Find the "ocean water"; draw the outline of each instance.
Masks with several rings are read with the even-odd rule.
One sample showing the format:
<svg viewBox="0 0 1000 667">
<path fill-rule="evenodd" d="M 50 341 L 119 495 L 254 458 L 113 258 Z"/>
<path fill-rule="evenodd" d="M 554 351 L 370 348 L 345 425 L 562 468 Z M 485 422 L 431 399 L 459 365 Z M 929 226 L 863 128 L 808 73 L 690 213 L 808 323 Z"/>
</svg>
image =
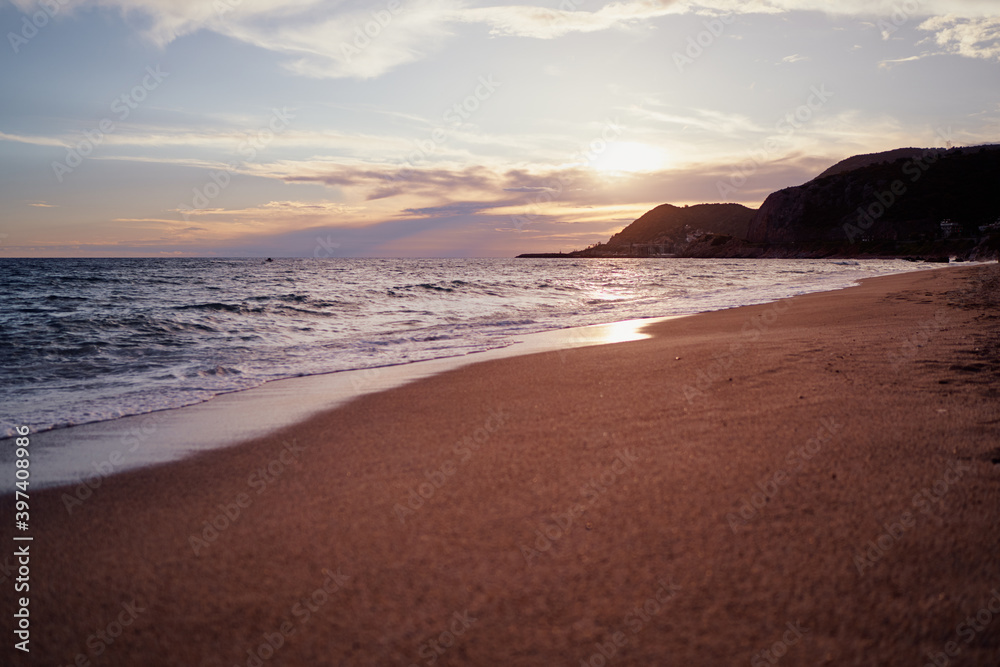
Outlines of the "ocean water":
<svg viewBox="0 0 1000 667">
<path fill-rule="evenodd" d="M 628 259 L 585 260 L 465 259 L 279 259 L 267 264 L 259 259 L 167 259 L 0 259 L 0 326 L 0 436 L 11 436 L 16 425 L 29 425 L 34 432 L 199 403 L 219 394 L 249 388 L 274 379 L 396 364 L 468 353 L 511 345 L 521 334 L 630 319 L 687 314 L 776 300 L 798 294 L 847 287 L 862 278 L 920 269 L 905 261 Z"/>
</svg>

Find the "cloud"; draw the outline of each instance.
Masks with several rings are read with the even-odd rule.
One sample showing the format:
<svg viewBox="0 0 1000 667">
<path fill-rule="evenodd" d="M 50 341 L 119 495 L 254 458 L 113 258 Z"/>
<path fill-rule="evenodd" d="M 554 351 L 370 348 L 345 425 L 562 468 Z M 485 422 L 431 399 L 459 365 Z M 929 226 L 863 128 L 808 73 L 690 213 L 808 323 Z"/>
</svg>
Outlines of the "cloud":
<svg viewBox="0 0 1000 667">
<path fill-rule="evenodd" d="M 489 216 L 505 219 L 527 216 L 533 221 L 540 218 L 556 223 L 596 217 L 607 222 L 607 209 L 628 201 L 628 210 L 665 201 L 696 202 L 717 200 L 716 181 L 728 177 L 731 169 L 715 164 L 703 164 L 633 175 L 626 179 L 611 181 L 593 170 L 576 167 L 538 167 L 532 170 L 521 169 L 440 167 L 410 170 L 400 175 L 390 168 L 331 166 L 324 171 L 310 166 L 302 174 L 288 173 L 283 179 L 292 183 L 315 182 L 337 186 L 349 196 L 379 208 L 372 210 L 372 218 L 391 219 L 402 216 L 419 217 Z M 791 182 L 803 182 L 813 176 L 817 165 L 810 161 L 802 167 L 795 155 L 759 167 L 761 189 L 787 186 Z M 377 197 L 371 193 L 380 189 L 384 180 L 399 175 L 395 182 L 397 190 L 391 196 Z M 745 201 L 754 202 L 762 197 L 756 191 L 746 191 Z M 792 181 L 785 180 L 790 171 L 796 173 Z"/>
<path fill-rule="evenodd" d="M 625 2 L 613 2 L 595 11 L 584 11 L 577 9 L 553 9 L 520 5 L 486 7 L 465 9 L 454 14 L 455 20 L 472 23 L 485 23 L 491 27 L 491 34 L 498 36 L 513 36 L 549 39 L 560 37 L 572 33 L 589 33 L 627 26 L 637 22 L 670 14 L 683 13 L 684 4 L 674 0 L 633 0 Z M 582 5 L 584 0 L 566 0 L 559 7 Z"/>
<path fill-rule="evenodd" d="M 337 215 L 343 216 L 350 215 L 363 211 L 363 207 L 352 206 L 337 202 L 305 202 L 284 200 L 286 201 L 272 201 L 256 206 L 240 209 L 205 208 L 187 211 L 188 215 L 214 217 L 222 216 L 228 222 L 246 221 L 250 219 L 266 217 L 285 216 L 307 217 Z"/>
<path fill-rule="evenodd" d="M 364 228 L 373 222 L 366 218 L 364 208 L 330 201 L 287 201 L 270 201 L 260 205 L 241 208 L 207 208 L 184 212 L 196 220 L 189 222 L 179 218 L 159 217 L 120 217 L 111 219 L 109 231 L 120 239 L 117 243 L 135 248 L 165 247 L 199 251 L 227 243 L 247 243 L 253 240 L 293 230 Z M 300 253 L 310 253 L 316 243 L 322 243 L 313 236 L 314 243 L 301 248 Z M 173 210 L 167 212 L 176 214 L 181 211 Z"/>
<path fill-rule="evenodd" d="M 165 46 L 177 38 L 204 28 L 213 29 L 220 32 L 228 19 L 250 20 L 268 17 L 279 18 L 303 12 L 321 5 L 323 0 L 56 0 L 58 12 L 51 11 L 52 2 L 45 0 L 11 0 L 22 12 L 32 13 L 40 9 L 55 16 L 95 8 L 116 10 L 139 30 L 145 38 L 160 46 Z"/>
<path fill-rule="evenodd" d="M 809 57 L 798 54 L 793 54 L 782 58 L 781 62 L 786 63 L 793 63 L 803 61 L 807 61 L 811 59 Z"/>
<path fill-rule="evenodd" d="M 94 8 L 117 11 L 148 40 L 162 48 L 182 36 L 204 29 L 286 56 L 283 66 L 293 74 L 315 78 L 373 78 L 425 57 L 440 47 L 458 24 L 485 24 L 493 35 L 553 39 L 571 34 L 592 33 L 631 26 L 660 17 L 683 14 L 772 14 L 799 11 L 820 11 L 832 15 L 877 18 L 891 17 L 900 10 L 898 0 L 842 0 L 836 3 L 820 0 L 623 0 L 589 11 L 583 8 L 585 0 L 563 0 L 557 9 L 524 5 L 467 6 L 463 0 L 394 0 L 371 5 L 358 0 L 59 0 L 59 17 Z M 943 23 L 931 23 L 939 44 L 952 52 L 971 57 L 995 58 L 996 19 L 987 18 L 996 10 L 980 0 L 923 0 L 913 14 L 922 18 L 948 14 Z M 11 0 L 15 6 L 29 15 L 52 4 L 53 0 Z"/>
<path fill-rule="evenodd" d="M 405 64 L 419 60 L 437 48 L 450 33 L 448 16 L 456 8 L 452 0 L 408 0 L 402 3 L 389 3 L 396 11 L 391 11 L 383 4 L 338 12 L 325 16 L 308 15 L 276 21 L 271 17 L 233 17 L 217 29 L 227 35 L 265 49 L 292 57 L 283 64 L 293 74 L 315 78 L 375 78 Z"/>
<path fill-rule="evenodd" d="M 840 0 L 836 3 L 825 0 L 702 0 L 698 2 L 684 2 L 685 10 L 695 12 L 706 9 L 741 14 L 782 13 L 797 11 L 814 11 L 832 15 L 877 18 L 889 18 L 902 12 L 906 17 L 951 14 L 970 18 L 990 16 L 996 12 L 995 4 L 989 0 L 913 0 L 906 2 L 899 0 Z"/>
<path fill-rule="evenodd" d="M 441 206 L 437 206 L 418 208 L 411 208 L 403 209 L 402 214 L 407 215 L 426 217 L 443 217 L 461 215 L 472 215 L 488 209 L 501 207 L 507 204 L 507 202 L 486 202 L 465 201 L 463 202 L 455 202 Z"/>
<path fill-rule="evenodd" d="M 55 138 L 47 137 L 30 136 L 11 134 L 0 131 L 0 141 L 8 141 L 33 145 L 46 146 L 54 146 L 63 147 L 67 145 L 64 141 Z"/>
<path fill-rule="evenodd" d="M 879 62 L 879 67 L 883 69 L 888 69 L 895 65 L 903 63 L 916 61 L 925 58 L 929 54 L 924 54 L 903 58 L 886 60 Z"/>
<path fill-rule="evenodd" d="M 632 0 L 611 3 L 595 11 L 552 9 L 519 5 L 466 8 L 460 0 L 402 0 L 367 5 L 359 0 L 330 2 L 319 0 L 59 0 L 65 13 L 92 7 L 118 10 L 147 39 L 162 48 L 181 36 L 205 29 L 290 57 L 283 65 L 294 74 L 316 78 L 373 78 L 421 58 L 440 46 L 455 24 L 485 23 L 494 35 L 552 38 L 572 33 L 605 30 L 672 13 L 677 0 Z M 42 0 L 12 0 L 19 9 L 29 14 L 43 5 Z M 565 0 L 563 6 L 583 5 L 584 0 Z"/>
<path fill-rule="evenodd" d="M 667 109 L 667 111 L 658 111 L 651 108 L 641 108 L 633 110 L 637 116 L 662 124 L 670 126 L 678 126 L 684 130 L 693 129 L 700 130 L 717 135 L 737 135 L 747 132 L 759 132 L 768 130 L 742 114 L 725 112 L 708 109 L 684 109 L 684 113 L 672 112 L 673 106 L 650 101 L 649 106 L 659 106 Z"/>
<path fill-rule="evenodd" d="M 498 191 L 495 173 L 483 167 L 477 166 L 459 168 L 437 167 L 415 168 L 402 168 L 392 165 L 374 165 L 366 166 L 287 163 L 280 178 L 291 183 L 319 183 L 331 186 L 361 187 L 369 190 L 367 200 L 381 199 L 401 194 L 434 196 L 459 191 Z"/>
<path fill-rule="evenodd" d="M 459 5 L 456 0 L 400 0 L 370 4 L 354 0 L 96 0 L 59 0 L 59 14 L 64 15 L 91 8 L 116 10 L 147 40 L 162 48 L 180 37 L 202 30 L 207 30 L 287 56 L 284 66 L 294 74 L 319 78 L 372 78 L 425 56 L 440 44 Z M 21 11 L 30 14 L 46 7 L 51 0 L 11 0 Z"/>
<path fill-rule="evenodd" d="M 991 60 L 1000 60 L 1000 18 L 981 18 L 977 19 L 961 18 L 951 15 L 930 18 L 919 25 L 917 29 L 935 33 L 932 39 L 935 44 L 943 49 L 943 53 L 960 55 L 964 57 Z"/>
</svg>

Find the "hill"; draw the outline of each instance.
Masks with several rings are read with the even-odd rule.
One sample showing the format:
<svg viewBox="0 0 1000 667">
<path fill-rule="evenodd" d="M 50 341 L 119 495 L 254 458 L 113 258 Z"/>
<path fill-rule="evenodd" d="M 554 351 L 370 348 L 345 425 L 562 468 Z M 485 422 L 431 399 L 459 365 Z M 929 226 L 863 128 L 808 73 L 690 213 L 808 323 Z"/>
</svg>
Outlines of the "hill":
<svg viewBox="0 0 1000 667">
<path fill-rule="evenodd" d="M 755 214 L 755 210 L 738 204 L 703 204 L 692 206 L 679 207 L 668 204 L 664 204 L 653 209 L 639 218 L 617 234 L 613 235 L 606 245 L 610 248 L 621 248 L 634 244 L 675 244 L 684 242 L 689 235 L 710 233 L 746 238 L 751 220 Z"/>
<path fill-rule="evenodd" d="M 977 236 L 978 227 L 994 222 L 1000 215 L 1000 191 L 996 186 L 1000 172 L 1000 145 L 947 150 L 925 149 L 915 156 L 910 154 L 877 162 L 872 156 L 862 156 L 855 168 L 819 177 L 803 185 L 782 190 L 769 195 L 751 222 L 747 240 L 756 243 L 807 243 L 904 242 L 927 241 L 944 238 L 941 221 L 950 219 L 960 227 L 952 232 L 953 238 Z"/>
<path fill-rule="evenodd" d="M 803 185 L 787 188 L 770 194 L 757 211 L 738 204 L 703 204 L 683 208 L 667 204 L 654 208 L 603 243 L 567 254 L 527 256 L 612 257 L 684 256 L 697 257 L 814 257 L 901 256 L 985 258 L 1000 255 L 1000 192 L 1000 144 L 944 149 L 903 148 L 885 152 L 855 156 L 837 163 Z"/>
<path fill-rule="evenodd" d="M 894 161 L 900 159 L 913 159 L 921 156 L 926 149 L 910 147 L 896 149 L 879 153 L 865 154 L 853 156 L 839 162 L 827 169 L 813 180 L 817 180 L 869 166 Z"/>
</svg>

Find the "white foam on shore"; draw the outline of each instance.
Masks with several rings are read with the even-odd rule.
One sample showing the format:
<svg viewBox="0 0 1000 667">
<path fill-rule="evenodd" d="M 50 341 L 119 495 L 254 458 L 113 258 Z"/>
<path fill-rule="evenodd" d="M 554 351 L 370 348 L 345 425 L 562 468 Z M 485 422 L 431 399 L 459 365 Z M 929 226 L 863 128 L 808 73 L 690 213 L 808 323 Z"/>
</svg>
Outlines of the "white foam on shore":
<svg viewBox="0 0 1000 667">
<path fill-rule="evenodd" d="M 427 377 L 478 362 L 535 353 L 638 340 L 650 337 L 642 331 L 649 325 L 700 313 L 637 319 L 512 336 L 512 345 L 483 351 L 416 362 L 274 380 L 249 389 L 225 393 L 193 405 L 45 431 L 31 434 L 31 488 L 41 488 L 88 483 L 93 488 L 100 484 L 103 477 L 134 469 L 176 461 L 198 452 L 234 445 L 301 422 L 319 413 L 335 408 L 357 397 L 387 390 Z M 11 468 L 11 474 L 0 476 L 0 493 L 11 493 L 14 489 L 12 437 L 0 441 L 0 465 Z M 859 276 L 856 280 L 827 289 L 794 289 L 783 297 L 732 305 L 736 307 L 772 302 L 799 294 L 836 291 L 858 285 L 858 280 L 877 276 Z M 915 267 L 913 271 L 944 268 L 948 265 Z M 705 308 L 702 313 L 719 308 Z"/>
<path fill-rule="evenodd" d="M 302 422 L 319 413 L 333 409 L 359 396 L 384 391 L 427 377 L 478 362 L 534 353 L 637 340 L 650 337 L 642 331 L 646 326 L 671 319 L 677 316 L 633 320 L 522 335 L 510 346 L 464 355 L 397 365 L 276 380 L 251 389 L 223 394 L 195 405 L 31 434 L 31 489 L 86 483 L 97 488 L 102 477 L 134 469 L 175 461 L 198 452 L 229 446 Z M 13 492 L 15 479 L 13 473 L 0 479 L 0 493 Z M 10 439 L 0 442 L 0 451 L 11 453 Z"/>
</svg>

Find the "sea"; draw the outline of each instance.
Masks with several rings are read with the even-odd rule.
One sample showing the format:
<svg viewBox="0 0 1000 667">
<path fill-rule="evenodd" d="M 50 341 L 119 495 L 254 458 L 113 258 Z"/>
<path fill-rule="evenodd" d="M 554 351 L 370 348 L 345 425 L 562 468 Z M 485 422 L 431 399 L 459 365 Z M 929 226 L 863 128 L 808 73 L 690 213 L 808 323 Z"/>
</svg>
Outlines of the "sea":
<svg viewBox="0 0 1000 667">
<path fill-rule="evenodd" d="M 863 278 L 928 268 L 899 260 L 547 259 L 328 259 L 138 258 L 134 259 L 0 259 L 0 437 L 11 437 L 16 426 L 27 425 L 36 432 L 190 405 L 283 378 L 385 366 L 462 355 L 514 345 L 524 334 L 617 321 L 688 314 L 768 302 L 800 294 L 848 287 Z"/>
</svg>

